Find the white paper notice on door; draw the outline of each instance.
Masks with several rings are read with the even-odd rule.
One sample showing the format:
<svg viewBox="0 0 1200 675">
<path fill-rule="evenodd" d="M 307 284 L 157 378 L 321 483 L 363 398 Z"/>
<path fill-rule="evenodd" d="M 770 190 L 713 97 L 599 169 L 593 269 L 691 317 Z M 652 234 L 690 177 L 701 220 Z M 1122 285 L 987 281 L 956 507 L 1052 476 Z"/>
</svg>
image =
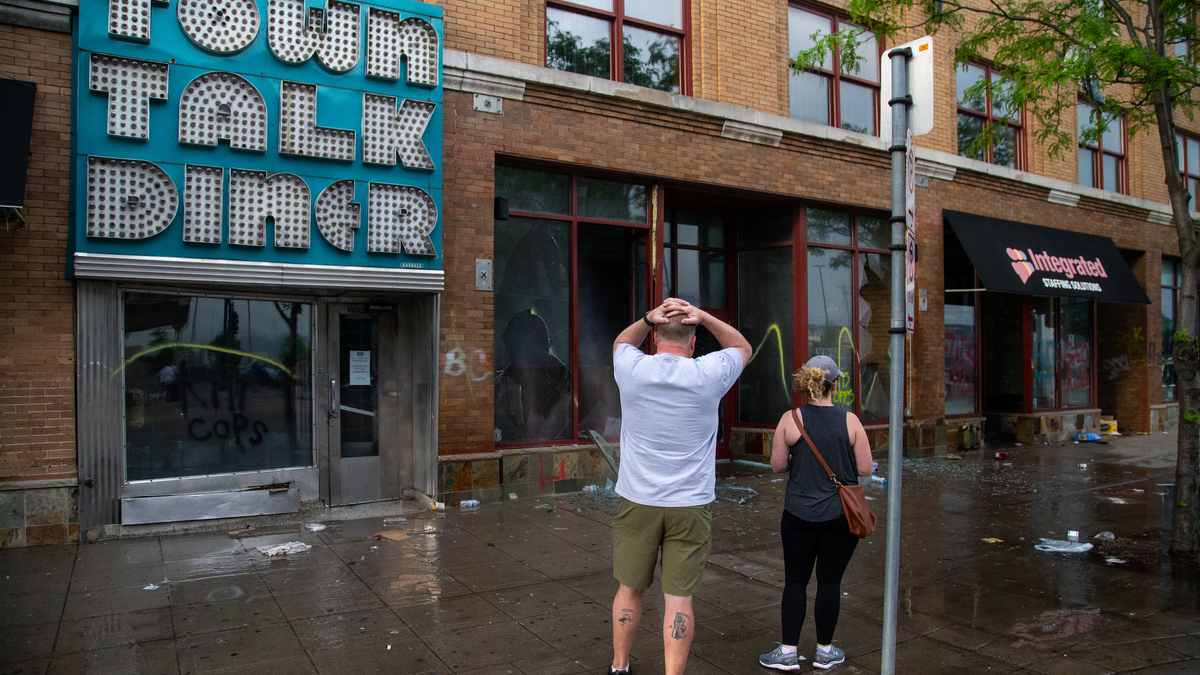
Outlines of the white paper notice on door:
<svg viewBox="0 0 1200 675">
<path fill-rule="evenodd" d="M 349 386 L 362 385 L 370 386 L 371 382 L 370 368 L 371 364 L 371 351 L 362 351 L 350 350 L 349 355 Z"/>
</svg>

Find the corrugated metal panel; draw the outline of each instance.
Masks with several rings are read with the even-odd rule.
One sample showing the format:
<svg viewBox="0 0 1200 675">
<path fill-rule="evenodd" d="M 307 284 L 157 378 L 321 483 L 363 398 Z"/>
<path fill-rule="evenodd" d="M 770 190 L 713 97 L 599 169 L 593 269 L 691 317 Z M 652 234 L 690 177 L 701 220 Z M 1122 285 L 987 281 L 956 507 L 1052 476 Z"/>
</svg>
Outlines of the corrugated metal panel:
<svg viewBox="0 0 1200 675">
<path fill-rule="evenodd" d="M 440 270 L 333 266 L 241 261 L 75 253 L 75 274 L 77 278 L 183 283 L 266 286 L 271 287 L 367 289 L 376 290 L 439 292 L 444 290 L 444 272 Z"/>
<path fill-rule="evenodd" d="M 286 491 L 275 493 L 265 490 L 233 491 L 132 498 L 122 499 L 122 525 L 128 525 L 185 521 L 293 513 L 299 510 L 300 494 L 298 489 L 292 488 Z"/>
<path fill-rule="evenodd" d="M 77 376 L 77 441 L 79 484 L 79 520 L 82 529 L 119 522 L 119 492 L 123 478 L 122 379 L 111 377 L 121 365 L 121 343 L 123 331 L 120 325 L 119 290 L 115 283 L 79 280 L 77 284 L 76 358 Z"/>
</svg>

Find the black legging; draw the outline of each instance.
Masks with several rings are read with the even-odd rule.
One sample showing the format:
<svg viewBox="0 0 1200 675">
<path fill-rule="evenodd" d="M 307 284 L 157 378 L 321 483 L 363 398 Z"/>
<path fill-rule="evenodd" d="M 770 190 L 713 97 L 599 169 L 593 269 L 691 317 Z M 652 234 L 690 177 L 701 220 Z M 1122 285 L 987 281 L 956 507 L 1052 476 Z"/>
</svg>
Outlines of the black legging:
<svg viewBox="0 0 1200 675">
<path fill-rule="evenodd" d="M 785 511 L 781 523 L 786 578 L 782 602 L 782 644 L 797 645 L 806 614 L 806 589 L 815 565 L 818 581 L 814 612 L 818 644 L 831 645 L 840 610 L 840 586 L 843 574 L 859 541 L 858 537 L 850 532 L 845 516 L 822 522 L 805 521 Z"/>
</svg>

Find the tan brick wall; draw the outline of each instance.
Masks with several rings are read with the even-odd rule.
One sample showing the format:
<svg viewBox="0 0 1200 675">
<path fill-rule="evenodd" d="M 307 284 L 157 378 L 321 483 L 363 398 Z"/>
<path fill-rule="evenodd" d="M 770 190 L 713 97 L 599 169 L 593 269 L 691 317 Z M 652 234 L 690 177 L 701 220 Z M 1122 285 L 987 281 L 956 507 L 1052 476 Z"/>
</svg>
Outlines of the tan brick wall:
<svg viewBox="0 0 1200 675">
<path fill-rule="evenodd" d="M 715 97 L 706 91 L 705 98 L 781 115 L 788 116 L 787 71 L 788 45 L 787 4 L 770 0 L 693 0 L 715 5 L 708 23 L 715 22 L 715 26 L 705 25 L 701 27 L 708 38 L 703 46 L 709 52 L 702 77 L 716 81 Z M 716 73 L 708 74 L 708 69 L 715 69 Z"/>
<path fill-rule="evenodd" d="M 444 8 L 445 48 L 490 56 L 528 64 L 544 65 L 545 39 L 545 4 L 543 0 L 428 0 Z"/>
<path fill-rule="evenodd" d="M 72 284 L 64 278 L 66 256 L 69 183 L 71 36 L 0 24 L 0 76 L 37 83 L 23 226 L 10 219 L 0 234 L 0 356 L 0 481 L 72 478 L 76 476 Z"/>
</svg>

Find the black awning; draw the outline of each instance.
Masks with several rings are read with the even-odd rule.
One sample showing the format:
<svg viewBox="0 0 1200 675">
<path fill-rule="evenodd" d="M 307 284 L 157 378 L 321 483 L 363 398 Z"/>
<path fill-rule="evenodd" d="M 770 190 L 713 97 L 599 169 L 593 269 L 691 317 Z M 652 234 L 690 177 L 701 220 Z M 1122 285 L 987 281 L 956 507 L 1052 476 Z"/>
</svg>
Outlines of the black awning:
<svg viewBox="0 0 1200 675">
<path fill-rule="evenodd" d="M 1114 302 L 1150 303 L 1149 299 L 1110 238 L 1061 230 L 983 216 L 947 210 L 943 214 L 958 237 L 988 290 L 1022 294 L 1084 298 Z"/>
</svg>

